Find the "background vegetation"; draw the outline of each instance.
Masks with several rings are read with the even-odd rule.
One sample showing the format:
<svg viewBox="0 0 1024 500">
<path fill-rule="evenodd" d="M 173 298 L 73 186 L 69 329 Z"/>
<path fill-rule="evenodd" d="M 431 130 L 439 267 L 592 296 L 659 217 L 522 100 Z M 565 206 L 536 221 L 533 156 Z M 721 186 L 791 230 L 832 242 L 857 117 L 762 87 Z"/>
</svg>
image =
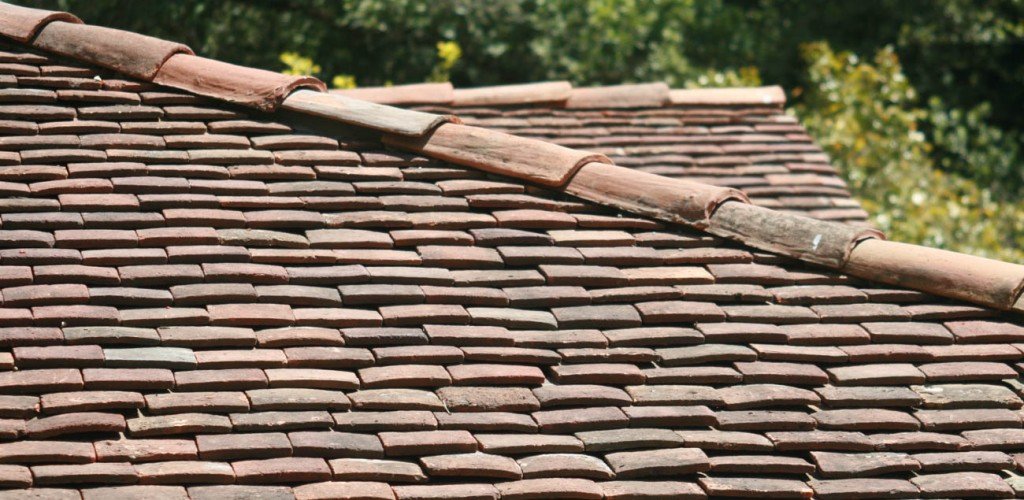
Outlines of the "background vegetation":
<svg viewBox="0 0 1024 500">
<path fill-rule="evenodd" d="M 662 80 L 679 87 L 777 83 L 789 91 L 791 107 L 834 158 L 856 194 L 891 238 L 1024 262 L 1024 150 L 1024 0 L 838 0 L 810 3 L 802 0 L 450 0 L 36 0 L 25 3 L 73 11 L 88 22 L 127 29 L 185 42 L 204 55 L 246 65 L 315 74 L 341 87 L 451 79 L 459 87 L 564 78 L 580 85 Z"/>
</svg>

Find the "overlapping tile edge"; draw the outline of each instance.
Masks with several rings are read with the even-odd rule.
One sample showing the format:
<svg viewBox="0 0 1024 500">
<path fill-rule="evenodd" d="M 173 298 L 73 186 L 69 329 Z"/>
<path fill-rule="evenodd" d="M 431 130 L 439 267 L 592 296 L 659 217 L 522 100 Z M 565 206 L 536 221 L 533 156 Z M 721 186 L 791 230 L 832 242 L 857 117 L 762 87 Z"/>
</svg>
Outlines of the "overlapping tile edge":
<svg viewBox="0 0 1024 500">
<path fill-rule="evenodd" d="M 755 207 L 737 190 L 633 171 L 607 163 L 600 157 L 542 141 L 466 126 L 445 118 L 424 120 L 423 113 L 379 105 L 376 115 L 359 108 L 358 100 L 317 98 L 318 111 L 311 111 L 309 89 L 325 92 L 326 86 L 316 78 L 284 75 L 194 56 L 185 46 L 134 33 L 82 24 L 71 14 L 22 7 L 0 2 L 0 35 L 57 54 L 112 69 L 132 77 L 266 112 L 284 109 L 332 119 L 381 131 L 385 145 L 551 187 L 593 202 L 669 222 L 683 224 L 757 248 L 836 269 L 853 276 L 914 289 L 999 309 L 1024 312 L 1024 266 L 931 248 L 886 241 L 881 233 Z M 762 101 L 780 98 L 778 88 L 729 93 L 672 91 L 665 84 L 655 83 L 569 90 L 565 105 L 585 107 L 612 101 L 630 107 L 717 99 L 738 101 L 759 94 Z M 406 118 L 423 125 L 414 129 L 395 127 Z M 114 34 L 134 42 L 110 44 Z M 530 94 L 515 87 L 510 94 Z M 559 97 L 564 85 L 553 93 Z"/>
</svg>

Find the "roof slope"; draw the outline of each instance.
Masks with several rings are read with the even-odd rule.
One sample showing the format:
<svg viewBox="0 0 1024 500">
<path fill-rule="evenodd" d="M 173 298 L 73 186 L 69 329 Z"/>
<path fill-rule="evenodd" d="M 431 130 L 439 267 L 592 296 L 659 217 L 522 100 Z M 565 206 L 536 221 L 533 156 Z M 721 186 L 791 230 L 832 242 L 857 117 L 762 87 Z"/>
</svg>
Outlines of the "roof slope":
<svg viewBox="0 0 1024 500">
<path fill-rule="evenodd" d="M 779 87 L 720 89 L 670 89 L 666 86 L 647 84 L 575 89 L 567 82 L 540 83 L 453 90 L 450 84 L 425 84 L 333 91 L 340 94 L 424 111 L 457 114 L 465 123 L 606 154 L 618 165 L 669 177 L 678 177 L 742 190 L 757 205 L 825 220 L 864 224 L 868 215 L 851 196 L 845 183 L 801 124 L 783 111 L 785 96 Z"/>
<path fill-rule="evenodd" d="M 46 497 L 92 498 L 688 498 L 754 496 L 830 498 L 1012 496 L 1018 481 L 1013 453 L 1023 448 L 1019 375 L 1024 329 L 1018 316 L 905 289 L 886 288 L 681 225 L 626 213 L 561 191 L 623 204 L 628 193 L 594 183 L 614 167 L 592 162 L 577 167 L 561 185 L 559 170 L 540 171 L 529 164 L 467 166 L 385 149 L 381 135 L 292 112 L 261 113 L 10 45 L 0 51 L 0 190 L 0 402 L 0 488 L 0 498 L 17 498 L 24 487 Z M 769 213 L 732 200 L 705 214 L 704 200 L 733 192 L 660 181 L 694 196 L 657 215 L 750 237 L 736 217 Z M 475 162 L 443 124 L 426 141 L 383 136 L 386 141 Z M 572 167 L 592 156 L 546 149 Z M 636 197 L 637 211 L 656 209 L 663 198 Z M 244 100 L 255 109 L 281 103 L 259 95 Z M 858 249 L 893 248 L 863 241 L 849 258 L 863 264 Z M 363 106 L 351 121 L 373 119 L 374 108 Z"/>
</svg>

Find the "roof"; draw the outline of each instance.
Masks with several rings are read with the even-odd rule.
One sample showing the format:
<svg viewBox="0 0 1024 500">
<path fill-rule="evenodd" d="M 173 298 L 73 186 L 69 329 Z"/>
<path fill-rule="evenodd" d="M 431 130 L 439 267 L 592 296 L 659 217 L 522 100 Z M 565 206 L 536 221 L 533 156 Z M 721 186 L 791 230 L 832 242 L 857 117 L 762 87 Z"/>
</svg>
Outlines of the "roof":
<svg viewBox="0 0 1024 500">
<path fill-rule="evenodd" d="M 1024 325 L 1016 313 L 1020 266 L 882 240 L 869 230 L 757 208 L 740 191 L 625 169 L 594 153 L 459 124 L 457 118 L 402 110 L 317 92 L 318 82 L 206 61 L 165 43 L 106 45 L 96 27 L 68 28 L 73 17 L 0 4 L 0 35 L 9 38 L 0 56 L 0 282 L 0 488 L 0 498 L 23 498 L 26 488 L 44 498 L 486 498 L 923 497 L 1012 496 L 1020 485 L 1013 453 L 1024 447 L 1018 365 L 1024 357 Z M 146 60 L 133 47 L 164 47 Z"/>
<path fill-rule="evenodd" d="M 864 225 L 868 214 L 851 196 L 845 182 L 796 118 L 784 112 L 785 94 L 780 87 L 688 89 L 671 89 L 663 84 L 637 84 L 592 88 L 575 88 L 568 82 L 543 82 L 539 83 L 455 89 L 448 82 L 337 90 L 333 93 L 429 112 L 457 114 L 464 123 L 606 154 L 616 164 L 645 172 L 740 189 L 757 205 L 815 218 Z"/>
</svg>

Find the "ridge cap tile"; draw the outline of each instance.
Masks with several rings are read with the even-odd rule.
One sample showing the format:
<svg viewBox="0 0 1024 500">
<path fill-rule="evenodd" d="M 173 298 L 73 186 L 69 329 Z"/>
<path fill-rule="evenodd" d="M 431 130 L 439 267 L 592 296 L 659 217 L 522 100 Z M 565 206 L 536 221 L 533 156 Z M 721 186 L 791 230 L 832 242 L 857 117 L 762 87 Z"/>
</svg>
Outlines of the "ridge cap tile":
<svg viewBox="0 0 1024 500">
<path fill-rule="evenodd" d="M 81 24 L 81 20 L 72 14 L 65 12 L 51 11 L 15 5 L 7 2 L 0 2 L 0 34 L 22 43 L 27 43 L 45 26 L 56 21 Z"/>
</svg>

